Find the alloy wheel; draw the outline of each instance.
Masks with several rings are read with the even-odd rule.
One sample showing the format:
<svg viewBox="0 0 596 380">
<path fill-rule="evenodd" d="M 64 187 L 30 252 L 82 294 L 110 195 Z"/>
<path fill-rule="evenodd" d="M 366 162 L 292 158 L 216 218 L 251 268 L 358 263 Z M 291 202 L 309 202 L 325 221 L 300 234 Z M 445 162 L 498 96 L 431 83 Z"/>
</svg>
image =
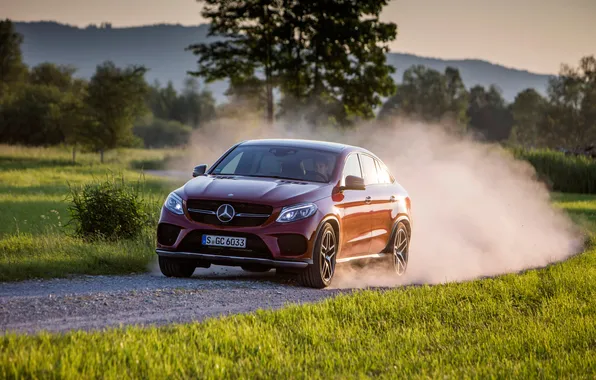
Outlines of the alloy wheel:
<svg viewBox="0 0 596 380">
<path fill-rule="evenodd" d="M 335 268 L 335 255 L 337 251 L 335 236 L 332 229 L 330 229 L 325 231 L 321 241 L 320 256 L 320 266 L 321 276 L 322 280 L 326 283 L 330 282 L 333 276 Z"/>
<path fill-rule="evenodd" d="M 395 272 L 398 276 L 402 276 L 406 272 L 408 260 L 408 244 L 409 244 L 407 231 L 401 224 L 396 231 L 396 235 L 394 240 L 393 253 L 393 267 Z"/>
</svg>

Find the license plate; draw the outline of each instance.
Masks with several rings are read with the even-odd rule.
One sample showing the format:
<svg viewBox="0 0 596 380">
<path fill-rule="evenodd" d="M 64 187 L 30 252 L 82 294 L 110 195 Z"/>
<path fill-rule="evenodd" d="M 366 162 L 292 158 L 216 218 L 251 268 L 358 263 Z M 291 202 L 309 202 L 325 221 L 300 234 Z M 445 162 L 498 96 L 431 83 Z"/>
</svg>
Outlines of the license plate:
<svg viewBox="0 0 596 380">
<path fill-rule="evenodd" d="M 223 236 L 203 235 L 202 238 L 202 245 L 215 246 L 225 247 L 240 248 L 246 248 L 246 238 L 232 237 Z"/>
</svg>

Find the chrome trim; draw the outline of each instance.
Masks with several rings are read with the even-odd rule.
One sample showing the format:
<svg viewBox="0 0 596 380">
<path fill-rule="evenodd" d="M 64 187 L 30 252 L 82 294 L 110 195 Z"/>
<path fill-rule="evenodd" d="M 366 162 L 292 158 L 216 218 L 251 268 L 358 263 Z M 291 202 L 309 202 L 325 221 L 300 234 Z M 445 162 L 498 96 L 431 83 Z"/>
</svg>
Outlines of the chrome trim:
<svg viewBox="0 0 596 380">
<path fill-rule="evenodd" d="M 240 213 L 236 214 L 236 217 L 245 217 L 262 218 L 267 218 L 271 215 L 269 214 L 262 214 L 244 213 Z"/>
<path fill-rule="evenodd" d="M 171 251 L 156 249 L 156 253 L 161 256 L 189 258 L 188 257 L 207 260 L 211 260 L 217 262 L 225 262 L 241 264 L 250 263 L 268 265 L 274 267 L 299 268 L 305 268 L 310 264 L 312 264 L 312 260 L 304 261 L 271 260 L 271 259 L 256 258 L 232 256 L 210 254 L 187 252 Z"/>
<path fill-rule="evenodd" d="M 188 208 L 188 211 L 191 212 L 199 213 L 204 214 L 212 215 L 216 215 L 216 212 L 213 211 L 200 209 Z"/>
<path fill-rule="evenodd" d="M 236 217 L 244 217 L 263 218 L 267 218 L 271 215 L 269 214 L 261 214 L 243 213 L 239 213 L 234 216 Z M 188 208 L 188 211 L 191 212 L 204 214 L 211 215 L 216 215 L 215 211 L 200 209 Z"/>
</svg>

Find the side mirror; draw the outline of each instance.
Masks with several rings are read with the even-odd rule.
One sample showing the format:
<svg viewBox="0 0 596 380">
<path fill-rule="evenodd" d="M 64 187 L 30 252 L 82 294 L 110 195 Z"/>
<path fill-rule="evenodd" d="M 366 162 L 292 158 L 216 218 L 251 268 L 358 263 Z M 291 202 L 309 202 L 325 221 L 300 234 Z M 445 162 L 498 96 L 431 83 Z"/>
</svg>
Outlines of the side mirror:
<svg viewBox="0 0 596 380">
<path fill-rule="evenodd" d="M 360 177 L 350 175 L 346 177 L 345 182 L 345 186 L 340 187 L 340 190 L 365 190 L 364 179 Z"/>
<path fill-rule="evenodd" d="M 195 167 L 194 167 L 192 175 L 195 177 L 202 175 L 206 172 L 207 166 L 208 165 L 203 164 Z"/>
</svg>

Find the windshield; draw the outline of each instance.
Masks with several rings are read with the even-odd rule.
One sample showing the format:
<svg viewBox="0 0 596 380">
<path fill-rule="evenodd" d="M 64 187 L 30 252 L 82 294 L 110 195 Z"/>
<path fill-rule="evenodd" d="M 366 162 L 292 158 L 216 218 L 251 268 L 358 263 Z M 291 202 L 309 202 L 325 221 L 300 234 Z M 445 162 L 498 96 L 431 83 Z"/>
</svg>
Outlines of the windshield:
<svg viewBox="0 0 596 380">
<path fill-rule="evenodd" d="M 218 165 L 214 167 L 210 174 L 215 175 L 234 175 L 268 177 L 319 182 L 329 182 L 336 163 L 337 153 L 313 149 L 282 146 L 239 146 L 224 158 Z"/>
</svg>

